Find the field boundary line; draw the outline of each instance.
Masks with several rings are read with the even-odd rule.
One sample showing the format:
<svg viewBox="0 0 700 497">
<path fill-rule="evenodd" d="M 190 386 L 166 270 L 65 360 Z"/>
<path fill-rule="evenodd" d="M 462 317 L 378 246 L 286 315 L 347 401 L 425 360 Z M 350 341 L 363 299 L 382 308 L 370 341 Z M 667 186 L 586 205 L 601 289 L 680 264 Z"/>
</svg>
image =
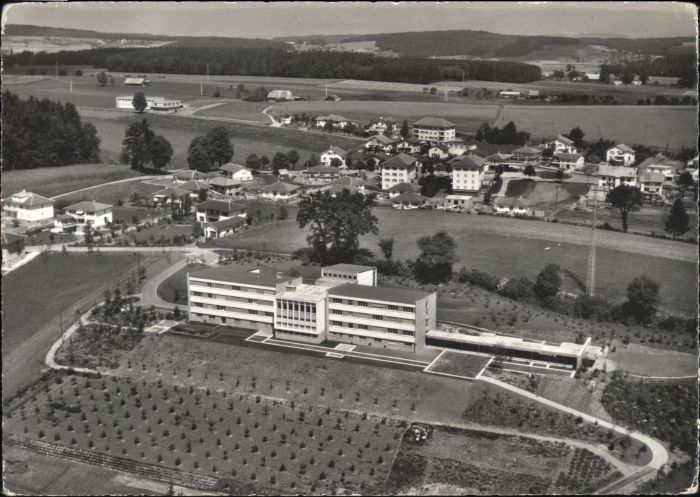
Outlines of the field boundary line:
<svg viewBox="0 0 700 497">
<path fill-rule="evenodd" d="M 434 364 L 447 352 L 444 348 L 422 371 L 428 373 Z"/>
<path fill-rule="evenodd" d="M 475 378 L 478 379 L 495 359 L 496 358 L 492 356 L 487 362 L 486 364 L 476 376 Z"/>
</svg>

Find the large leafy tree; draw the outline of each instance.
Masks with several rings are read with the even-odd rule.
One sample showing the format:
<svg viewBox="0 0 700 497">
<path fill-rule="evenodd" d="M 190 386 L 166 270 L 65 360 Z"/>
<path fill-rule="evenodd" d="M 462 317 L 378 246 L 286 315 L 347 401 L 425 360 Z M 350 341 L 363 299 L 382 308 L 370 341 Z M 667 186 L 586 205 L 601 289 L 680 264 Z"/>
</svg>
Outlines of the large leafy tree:
<svg viewBox="0 0 700 497">
<path fill-rule="evenodd" d="M 147 102 L 144 92 L 138 92 L 134 94 L 132 102 L 133 107 L 140 113 L 143 113 L 147 106 Z"/>
<path fill-rule="evenodd" d="M 387 261 L 390 260 L 393 254 L 394 242 L 394 238 L 389 238 L 387 239 L 380 239 L 378 243 L 381 251 Z"/>
<path fill-rule="evenodd" d="M 168 141 L 161 135 L 154 136 L 149 145 L 149 154 L 151 162 L 154 168 L 161 169 L 170 164 L 173 153 L 173 149 L 169 141 Z"/>
<path fill-rule="evenodd" d="M 560 289 L 562 282 L 561 277 L 559 273 L 560 269 L 558 265 L 551 263 L 546 265 L 540 273 L 539 273 L 534 286 L 534 292 L 539 299 L 543 301 L 556 297 Z"/>
<path fill-rule="evenodd" d="M 684 234 L 690 230 L 689 221 L 689 217 L 681 199 L 677 197 L 672 206 L 669 215 L 665 223 L 665 230 L 672 235 L 674 239 L 678 236 Z"/>
<path fill-rule="evenodd" d="M 287 155 L 283 152 L 278 152 L 274 155 L 271 163 L 273 171 L 277 171 L 280 169 L 288 168 L 289 162 Z"/>
<path fill-rule="evenodd" d="M 209 130 L 206 136 L 206 149 L 212 163 L 218 165 L 219 169 L 224 164 L 230 161 L 234 154 L 233 146 L 231 144 L 231 138 L 228 129 L 223 126 L 218 126 Z"/>
<path fill-rule="evenodd" d="M 212 164 L 207 149 L 208 142 L 207 137 L 202 135 L 194 138 L 189 145 L 187 153 L 187 160 L 190 169 L 206 172 L 212 169 Z"/>
<path fill-rule="evenodd" d="M 358 192 L 352 193 L 348 190 L 344 190 L 334 197 L 328 192 L 317 192 L 305 198 L 300 201 L 297 216 L 297 221 L 301 229 L 309 228 L 307 240 L 315 258 L 323 264 L 330 264 L 340 262 L 352 262 L 359 249 L 359 236 L 370 233 L 377 234 L 377 219 L 372 213 L 371 208 L 374 203 L 374 196 L 366 196 Z"/>
<path fill-rule="evenodd" d="M 584 144 L 583 137 L 586 135 L 580 127 L 575 127 L 569 132 L 568 136 L 574 143 L 577 148 L 582 148 Z"/>
<path fill-rule="evenodd" d="M 298 152 L 295 150 L 290 150 L 287 154 L 287 159 L 289 163 L 289 165 L 291 169 L 295 169 L 298 162 L 300 158 Z"/>
<path fill-rule="evenodd" d="M 258 169 L 260 167 L 258 154 L 252 153 L 247 158 L 245 162 L 245 166 L 249 169 L 254 170 Z"/>
<path fill-rule="evenodd" d="M 650 322 L 656 313 L 657 308 L 659 301 L 659 294 L 660 286 L 658 282 L 652 280 L 645 275 L 642 275 L 632 280 L 627 289 L 628 299 L 624 306 L 628 314 L 641 323 L 646 323 Z"/>
<path fill-rule="evenodd" d="M 104 71 L 100 71 L 96 76 L 98 84 L 101 86 L 106 86 L 108 81 L 108 79 L 107 75 Z"/>
<path fill-rule="evenodd" d="M 150 128 L 148 121 L 145 118 L 141 120 L 133 122 L 127 127 L 124 140 L 122 141 L 123 149 L 123 158 L 130 164 L 131 168 L 140 171 L 150 162 L 150 144 L 156 134 Z"/>
<path fill-rule="evenodd" d="M 630 212 L 639 211 L 643 204 L 643 197 L 639 188 L 627 185 L 620 185 L 608 193 L 607 200 L 613 207 L 619 210 L 624 231 L 628 232 L 628 216 Z"/>
<path fill-rule="evenodd" d="M 404 120 L 401 127 L 400 133 L 403 139 L 405 139 L 408 137 L 410 130 L 409 131 L 409 126 L 407 120 Z"/>
<path fill-rule="evenodd" d="M 432 236 L 425 236 L 419 239 L 417 243 L 421 253 L 416 261 L 414 265 L 414 275 L 417 281 L 421 283 L 437 283 L 447 281 L 452 278 L 452 265 L 459 260 L 456 255 L 456 241 L 445 231 L 440 231 Z"/>
</svg>

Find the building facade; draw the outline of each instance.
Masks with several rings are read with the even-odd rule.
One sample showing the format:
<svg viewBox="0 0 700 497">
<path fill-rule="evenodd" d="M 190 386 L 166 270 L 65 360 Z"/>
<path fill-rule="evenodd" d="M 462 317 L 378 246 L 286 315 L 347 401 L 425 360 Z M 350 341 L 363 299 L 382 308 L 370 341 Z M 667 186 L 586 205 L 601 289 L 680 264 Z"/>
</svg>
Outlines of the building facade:
<svg viewBox="0 0 700 497">
<path fill-rule="evenodd" d="M 477 192 L 481 189 L 481 184 L 484 178 L 485 166 L 485 159 L 475 154 L 470 154 L 465 156 L 460 160 L 456 162 L 452 165 L 452 190 L 458 192 Z"/>
<path fill-rule="evenodd" d="M 381 189 L 386 191 L 395 185 L 402 183 L 410 183 L 417 177 L 416 159 L 404 153 L 399 154 L 384 161 L 381 166 Z"/>
<path fill-rule="evenodd" d="M 624 144 L 619 144 L 614 147 L 612 147 L 606 151 L 606 159 L 609 164 L 620 166 L 630 166 L 634 163 L 636 155 L 635 151 L 630 147 Z"/>
<path fill-rule="evenodd" d="M 38 222 L 54 218 L 54 201 L 36 194 L 24 190 L 14 194 L 2 201 L 2 208 L 3 216 L 21 221 L 30 222 Z"/>
<path fill-rule="evenodd" d="M 414 136 L 421 141 L 441 143 L 456 140 L 456 125 L 445 119 L 441 118 L 426 117 L 412 124 L 412 131 Z"/>
<path fill-rule="evenodd" d="M 100 228 L 112 223 L 113 221 L 111 205 L 99 203 L 94 201 L 83 201 L 65 208 L 65 213 L 75 219 L 78 231 L 82 231 L 85 225 L 89 224 L 92 228 Z"/>
</svg>

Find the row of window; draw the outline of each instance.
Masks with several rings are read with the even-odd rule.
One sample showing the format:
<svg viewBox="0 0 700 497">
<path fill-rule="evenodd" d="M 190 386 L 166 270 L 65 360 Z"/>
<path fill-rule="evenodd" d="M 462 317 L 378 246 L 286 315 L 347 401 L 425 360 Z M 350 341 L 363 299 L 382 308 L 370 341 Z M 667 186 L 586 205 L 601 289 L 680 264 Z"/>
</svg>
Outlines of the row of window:
<svg viewBox="0 0 700 497">
<path fill-rule="evenodd" d="M 254 288 L 246 287 L 242 287 L 239 285 L 234 285 L 215 283 L 194 281 L 193 284 L 200 286 L 205 286 L 209 288 L 216 288 L 228 290 L 238 291 L 242 291 L 250 293 L 256 293 L 266 295 L 274 295 L 276 290 L 269 290 Z"/>
<path fill-rule="evenodd" d="M 311 337 L 315 338 L 317 335 L 313 333 L 306 333 L 298 331 L 279 330 L 275 330 L 276 334 L 283 335 L 301 336 L 306 337 Z"/>
<path fill-rule="evenodd" d="M 346 316 L 351 317 L 355 317 L 364 319 L 381 320 L 389 322 L 405 324 L 414 324 L 414 320 L 391 317 L 387 316 L 377 315 L 373 315 L 362 313 L 356 313 L 335 309 L 331 309 L 331 314 Z"/>
<path fill-rule="evenodd" d="M 196 303 L 191 303 L 191 307 L 197 309 L 213 309 L 221 311 L 229 312 L 233 312 L 243 314 L 257 315 L 270 317 L 274 316 L 272 312 L 261 311 L 250 309 L 243 309 L 234 307 L 230 307 L 219 305 L 206 304 Z"/>
<path fill-rule="evenodd" d="M 198 292 L 194 291 L 196 292 L 192 292 L 192 296 L 198 297 L 202 297 L 220 300 L 253 304 L 268 306 L 272 305 L 272 301 L 262 300 L 258 300 L 249 298 L 228 296 L 221 295 L 208 293 Z"/>
<path fill-rule="evenodd" d="M 408 312 L 413 313 L 414 309 L 413 307 L 403 306 L 392 304 L 370 303 L 365 301 L 361 301 L 349 299 L 345 299 L 336 297 L 333 297 L 329 300 L 333 303 L 356 306 L 362 307 L 366 307 L 396 311 Z"/>
<path fill-rule="evenodd" d="M 311 314 L 316 314 L 316 303 L 309 303 L 293 301 L 283 300 L 277 299 L 277 309 L 288 311 L 301 312 Z"/>
<path fill-rule="evenodd" d="M 406 330 L 401 330 L 389 328 L 385 328 L 347 322 L 336 321 L 332 320 L 329 324 L 336 326 L 354 329 L 364 330 L 372 332 L 388 333 L 393 334 L 409 336 L 413 336 L 416 334 L 412 331 Z"/>
<path fill-rule="evenodd" d="M 342 340 L 356 340 L 359 338 L 355 335 L 351 335 L 340 333 L 332 332 L 331 334 L 330 332 L 331 338 Z M 405 342 L 398 342 L 391 340 L 384 340 L 387 342 L 394 344 L 402 344 L 407 347 L 413 347 L 413 344 Z M 384 341 L 380 338 L 376 338 L 370 339 L 371 338 L 366 338 L 367 341 L 371 340 L 374 342 L 381 342 Z"/>
<path fill-rule="evenodd" d="M 295 322 L 277 319 L 275 324 L 279 327 L 292 328 L 296 330 L 307 330 L 312 333 L 317 328 L 315 326 L 305 325 L 301 325 Z"/>
<path fill-rule="evenodd" d="M 322 274 L 326 277 L 344 279 L 348 279 L 355 280 L 356 276 L 355 275 L 351 275 L 338 273 L 331 273 L 325 272 Z"/>
</svg>

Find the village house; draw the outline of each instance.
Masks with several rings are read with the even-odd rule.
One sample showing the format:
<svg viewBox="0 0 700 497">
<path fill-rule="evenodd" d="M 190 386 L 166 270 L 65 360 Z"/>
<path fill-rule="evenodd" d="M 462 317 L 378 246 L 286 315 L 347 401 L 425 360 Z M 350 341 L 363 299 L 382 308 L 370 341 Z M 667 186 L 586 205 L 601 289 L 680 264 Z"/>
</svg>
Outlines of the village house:
<svg viewBox="0 0 700 497">
<path fill-rule="evenodd" d="M 233 234 L 246 226 L 247 222 L 246 218 L 240 217 L 238 216 L 207 224 L 204 228 L 204 234 L 207 239 L 215 239 L 233 235 Z"/>
<path fill-rule="evenodd" d="M 315 124 L 317 128 L 324 128 L 328 125 L 335 129 L 345 129 L 351 122 L 350 120 L 342 116 L 334 114 L 328 114 L 330 115 L 319 116 L 315 118 Z"/>
<path fill-rule="evenodd" d="M 426 202 L 427 198 L 416 192 L 407 192 L 396 196 L 391 200 L 392 207 L 396 209 L 417 209 L 421 206 Z"/>
<path fill-rule="evenodd" d="M 481 189 L 481 184 L 484 178 L 485 164 L 485 159 L 475 154 L 470 154 L 463 156 L 459 161 L 452 163 L 452 189 L 456 192 L 477 192 Z"/>
<path fill-rule="evenodd" d="M 267 95 L 267 101 L 291 101 L 295 99 L 292 92 L 288 90 L 271 90 Z"/>
<path fill-rule="evenodd" d="M 447 210 L 463 210 L 468 209 L 472 207 L 473 196 L 460 194 L 451 194 L 445 196 L 443 203 L 443 208 Z"/>
<path fill-rule="evenodd" d="M 635 151 L 630 147 L 624 144 L 619 144 L 613 147 L 612 147 L 606 151 L 606 160 L 610 165 L 625 166 L 631 166 L 635 161 Z"/>
<path fill-rule="evenodd" d="M 421 189 L 421 186 L 415 183 L 400 183 L 393 186 L 387 190 L 389 194 L 389 198 L 392 199 L 396 197 L 405 193 L 420 193 Z"/>
<path fill-rule="evenodd" d="M 261 189 L 261 197 L 268 200 L 278 201 L 290 201 L 298 199 L 300 190 L 298 186 L 281 182 L 276 182 Z"/>
<path fill-rule="evenodd" d="M 505 154 L 498 152 L 489 156 L 485 157 L 484 162 L 485 160 L 484 164 L 489 171 L 494 171 L 496 167 L 500 165 L 502 166 L 506 164 L 510 159 L 510 154 Z"/>
<path fill-rule="evenodd" d="M 559 153 L 555 155 L 551 165 L 557 167 L 561 170 L 566 171 L 571 171 L 580 169 L 584 167 L 584 158 L 582 155 L 574 153 Z"/>
<path fill-rule="evenodd" d="M 25 237 L 11 233 L 7 233 L 3 231 L 1 235 L 2 269 L 9 269 L 22 259 L 25 253 Z"/>
<path fill-rule="evenodd" d="M 50 231 L 56 233 L 64 233 L 75 232 L 77 229 L 77 224 L 74 218 L 66 214 L 57 214 L 54 218 L 54 224 Z"/>
<path fill-rule="evenodd" d="M 222 175 L 239 183 L 247 182 L 253 180 L 253 176 L 251 170 L 243 166 L 237 164 L 231 163 L 227 163 L 222 166 L 220 170 Z"/>
<path fill-rule="evenodd" d="M 511 99 L 519 99 L 524 98 L 524 96 L 523 92 L 510 90 L 503 90 L 498 93 L 498 97 L 500 98 Z"/>
<path fill-rule="evenodd" d="M 403 139 L 396 143 L 396 150 L 403 153 L 410 154 L 419 153 L 421 149 L 421 141 L 413 137 L 408 137 Z"/>
<path fill-rule="evenodd" d="M 409 183 L 417 177 L 417 161 L 415 158 L 403 153 L 399 154 L 383 162 L 381 166 L 381 189 L 386 192 L 393 186 L 400 183 Z"/>
<path fill-rule="evenodd" d="M 532 147 L 528 146 L 524 146 L 516 149 L 511 152 L 510 160 L 515 162 L 528 163 L 537 162 L 542 159 L 542 150 Z"/>
<path fill-rule="evenodd" d="M 211 188 L 209 184 L 199 180 L 193 179 L 181 184 L 177 185 L 178 188 L 189 192 L 191 200 L 195 203 L 201 200 L 205 200 Z M 217 178 L 218 176 L 214 177 Z"/>
<path fill-rule="evenodd" d="M 112 207 L 111 205 L 96 202 L 94 201 L 83 201 L 65 208 L 65 213 L 75 219 L 77 225 L 78 231 L 83 231 L 85 225 L 89 223 L 91 227 L 96 228 L 104 227 L 113 222 Z"/>
<path fill-rule="evenodd" d="M 528 209 L 523 206 L 522 199 L 518 198 L 513 198 L 511 199 L 507 199 L 499 200 L 495 203 L 494 208 L 494 212 L 498 214 L 506 214 L 511 216 L 522 215 L 528 215 Z"/>
<path fill-rule="evenodd" d="M 157 191 L 153 193 L 153 201 L 155 206 L 165 206 L 173 204 L 182 205 L 186 197 L 190 196 L 191 192 L 176 186 Z"/>
<path fill-rule="evenodd" d="M 385 118 L 380 116 L 379 120 L 371 121 L 367 128 L 367 131 L 372 132 L 378 133 L 381 135 L 395 135 L 399 130 L 399 125 L 395 119 L 389 117 Z"/>
<path fill-rule="evenodd" d="M 545 143 L 545 146 L 553 151 L 553 155 L 562 154 L 562 153 L 571 154 L 577 154 L 578 152 L 573 140 L 563 135 L 558 135 L 555 139 Z"/>
<path fill-rule="evenodd" d="M 363 194 L 368 193 L 366 188 L 367 184 L 366 180 L 360 178 L 350 177 L 345 177 L 334 180 L 331 184 L 328 190 L 333 194 L 341 193 L 343 189 L 347 189 L 354 193 L 355 192 L 359 192 Z"/>
<path fill-rule="evenodd" d="M 448 147 L 448 154 L 456 156 L 460 156 L 467 152 L 476 150 L 477 146 L 474 144 L 468 144 L 463 141 L 464 140 L 456 139 L 451 141 L 445 142 L 444 145 Z"/>
<path fill-rule="evenodd" d="M 11 219 L 15 219 L 21 222 L 34 223 L 50 220 L 54 217 L 54 201 L 43 196 L 23 190 L 12 195 L 2 201 L 2 216 Z"/>
<path fill-rule="evenodd" d="M 226 177 L 221 176 L 209 180 L 208 184 L 212 192 L 225 197 L 231 197 L 236 195 L 242 184 L 240 181 Z"/>
<path fill-rule="evenodd" d="M 435 145 L 429 148 L 427 152 L 428 157 L 433 159 L 442 160 L 446 159 L 450 156 L 449 151 L 449 147 L 443 144 L 438 144 L 440 145 Z"/>
<path fill-rule="evenodd" d="M 665 180 L 665 178 L 663 174 L 652 172 L 641 172 L 641 170 L 638 178 L 640 191 L 649 199 L 657 199 L 663 196 L 663 187 Z"/>
<path fill-rule="evenodd" d="M 604 191 L 609 191 L 621 185 L 633 186 L 637 186 L 637 168 L 618 166 L 604 165 L 600 165 L 595 176 L 598 178 L 598 186 L 603 188 Z"/>
<path fill-rule="evenodd" d="M 675 176 L 680 169 L 682 165 L 681 161 L 670 160 L 662 154 L 659 154 L 654 157 L 647 158 L 638 165 L 639 173 L 651 173 L 663 175 L 665 181 L 672 182 Z"/>
<path fill-rule="evenodd" d="M 376 135 L 367 140 L 364 144 L 364 147 L 368 150 L 376 151 L 379 150 L 383 151 L 386 153 L 391 153 L 396 146 L 396 143 L 400 140 L 394 139 L 384 135 Z"/>
<path fill-rule="evenodd" d="M 330 166 L 332 161 L 337 158 L 340 163 L 340 167 L 346 167 L 345 158 L 347 152 L 341 148 L 333 145 L 321 155 L 320 159 L 323 166 Z"/>
<path fill-rule="evenodd" d="M 339 168 L 327 165 L 319 165 L 307 169 L 304 174 L 307 181 L 317 184 L 323 184 L 328 183 L 339 178 L 341 174 L 341 170 Z"/>
<path fill-rule="evenodd" d="M 201 223 L 206 224 L 221 221 L 232 218 L 241 218 L 245 220 L 247 216 L 246 207 L 240 204 L 235 203 L 230 200 L 207 200 L 197 205 L 196 210 L 196 220 Z"/>
<path fill-rule="evenodd" d="M 434 142 L 442 143 L 452 141 L 456 139 L 456 125 L 448 120 L 441 118 L 425 117 L 412 124 L 412 133 L 419 141 Z"/>
</svg>

